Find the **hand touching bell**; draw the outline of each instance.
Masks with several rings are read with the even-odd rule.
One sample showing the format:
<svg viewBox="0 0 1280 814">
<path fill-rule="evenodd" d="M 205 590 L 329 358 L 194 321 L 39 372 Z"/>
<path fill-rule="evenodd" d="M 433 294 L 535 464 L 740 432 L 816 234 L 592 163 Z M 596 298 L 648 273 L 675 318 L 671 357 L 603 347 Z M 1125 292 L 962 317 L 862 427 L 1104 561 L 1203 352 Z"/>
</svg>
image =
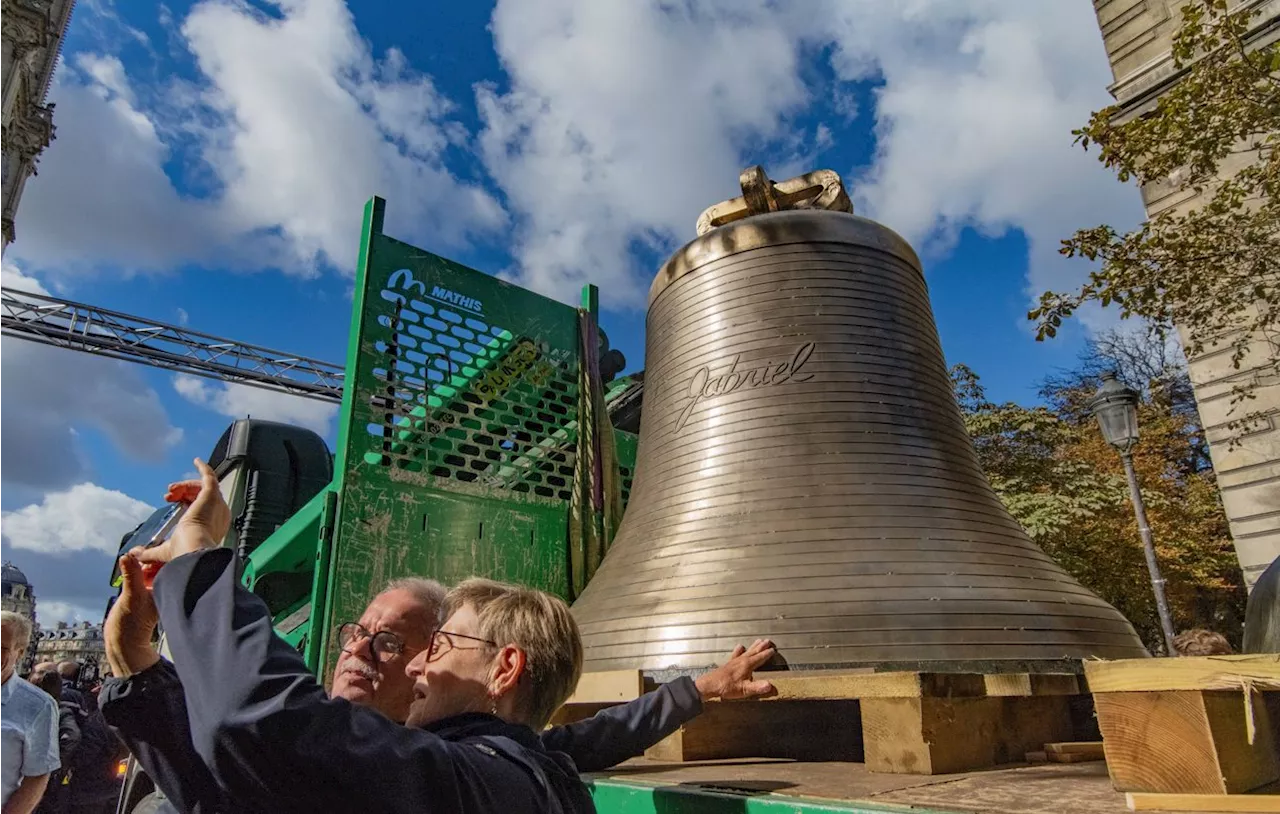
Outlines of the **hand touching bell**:
<svg viewBox="0 0 1280 814">
<path fill-rule="evenodd" d="M 772 642 L 766 639 L 758 639 L 748 648 L 737 646 L 726 663 L 698 677 L 694 682 L 704 702 L 713 699 L 734 700 L 766 696 L 775 693 L 774 685 L 764 680 L 753 680 L 753 673 L 773 658 L 777 651 Z"/>
</svg>

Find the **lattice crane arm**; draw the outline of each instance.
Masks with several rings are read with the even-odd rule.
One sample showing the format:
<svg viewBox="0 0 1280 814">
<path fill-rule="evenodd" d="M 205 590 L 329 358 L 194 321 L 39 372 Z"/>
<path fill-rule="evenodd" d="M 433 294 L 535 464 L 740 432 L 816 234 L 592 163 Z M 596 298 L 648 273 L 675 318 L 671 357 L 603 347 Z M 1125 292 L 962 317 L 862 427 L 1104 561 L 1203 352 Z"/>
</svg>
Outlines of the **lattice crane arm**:
<svg viewBox="0 0 1280 814">
<path fill-rule="evenodd" d="M 41 294 L 6 289 L 0 293 L 0 331 L 7 336 L 222 381 L 237 383 L 322 401 L 341 402 L 344 368 L 340 365 L 239 342 L 169 324 Z"/>
</svg>

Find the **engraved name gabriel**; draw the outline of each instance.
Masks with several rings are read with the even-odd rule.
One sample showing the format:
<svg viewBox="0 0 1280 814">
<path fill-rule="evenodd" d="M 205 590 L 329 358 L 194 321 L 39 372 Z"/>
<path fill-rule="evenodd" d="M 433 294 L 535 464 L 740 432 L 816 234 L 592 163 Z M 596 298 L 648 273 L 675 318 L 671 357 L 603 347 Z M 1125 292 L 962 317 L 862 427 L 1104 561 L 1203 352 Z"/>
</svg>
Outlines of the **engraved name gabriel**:
<svg viewBox="0 0 1280 814">
<path fill-rule="evenodd" d="M 791 381 L 804 382 L 812 379 L 813 373 L 803 372 L 804 366 L 815 350 L 817 343 L 809 342 L 800 346 L 791 359 L 783 362 L 765 364 L 746 370 L 737 370 L 741 354 L 734 357 L 727 369 L 713 377 L 710 366 L 701 367 L 691 379 L 688 390 L 690 400 L 679 416 L 675 431 L 680 432 L 698 405 L 707 399 L 730 394 L 738 391 L 778 385 Z"/>
</svg>

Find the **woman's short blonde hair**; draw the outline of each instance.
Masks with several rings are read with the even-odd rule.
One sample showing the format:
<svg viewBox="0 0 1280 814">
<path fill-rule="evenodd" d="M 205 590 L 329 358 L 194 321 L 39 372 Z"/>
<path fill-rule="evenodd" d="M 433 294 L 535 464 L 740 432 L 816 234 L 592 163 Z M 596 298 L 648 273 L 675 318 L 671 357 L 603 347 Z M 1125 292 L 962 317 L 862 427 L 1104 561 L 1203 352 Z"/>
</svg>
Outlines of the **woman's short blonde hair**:
<svg viewBox="0 0 1280 814">
<path fill-rule="evenodd" d="M 525 653 L 525 670 L 518 690 L 517 705 L 526 723 L 536 730 L 543 728 L 554 713 L 574 691 L 582 671 L 583 650 L 579 631 L 566 603 L 555 596 L 537 590 L 473 577 L 464 581 L 448 592 L 444 605 L 444 619 L 466 606 L 474 608 L 479 620 L 479 635 L 501 646 L 514 645 Z"/>
</svg>

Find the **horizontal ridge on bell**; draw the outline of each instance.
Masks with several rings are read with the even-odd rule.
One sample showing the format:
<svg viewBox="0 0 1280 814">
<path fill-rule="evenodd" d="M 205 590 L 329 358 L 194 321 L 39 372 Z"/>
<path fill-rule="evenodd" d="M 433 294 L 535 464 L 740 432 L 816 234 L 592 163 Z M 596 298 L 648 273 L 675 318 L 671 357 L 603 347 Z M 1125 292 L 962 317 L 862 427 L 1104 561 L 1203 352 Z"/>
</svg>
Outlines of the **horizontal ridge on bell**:
<svg viewBox="0 0 1280 814">
<path fill-rule="evenodd" d="M 612 546 L 573 610 L 583 636 L 587 669 L 693 669 L 715 663 L 736 645 L 760 637 L 772 638 L 791 667 L 922 664 L 942 669 L 1097 657 L 1142 657 L 1147 653 L 1125 617 L 1073 579 L 1026 536 L 985 480 L 955 402 L 918 259 L 908 244 L 886 227 L 843 211 L 807 210 L 744 215 L 704 234 L 674 254 L 652 285 L 647 326 L 645 413 L 628 509 Z"/>
</svg>

